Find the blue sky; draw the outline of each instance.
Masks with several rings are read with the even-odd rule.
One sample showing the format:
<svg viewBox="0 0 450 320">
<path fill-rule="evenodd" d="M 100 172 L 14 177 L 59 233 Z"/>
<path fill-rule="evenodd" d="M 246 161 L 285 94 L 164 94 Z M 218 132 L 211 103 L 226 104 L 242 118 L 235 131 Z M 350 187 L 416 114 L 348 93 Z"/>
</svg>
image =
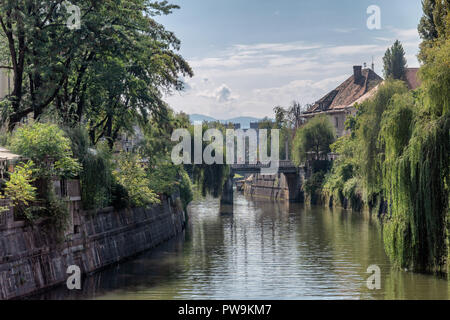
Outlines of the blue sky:
<svg viewBox="0 0 450 320">
<path fill-rule="evenodd" d="M 182 43 L 181 53 L 194 69 L 195 77 L 186 80 L 186 92 L 169 95 L 166 99 L 175 110 L 190 113 L 200 113 L 222 119 L 240 116 L 273 117 L 272 108 L 277 105 L 288 106 L 292 100 L 298 100 L 303 104 L 312 103 L 334 88 L 351 75 L 353 65 L 371 64 L 373 55 L 376 72 L 382 77 L 382 57 L 386 49 L 398 38 L 404 44 L 409 67 L 420 66 L 416 57 L 420 41 L 417 31 L 417 25 L 422 14 L 420 0 L 230 0 L 187 0 L 171 2 L 181 6 L 172 15 L 156 18 L 179 37 Z M 381 8 L 381 30 L 371 30 L 367 29 L 367 9 L 372 4 Z"/>
</svg>

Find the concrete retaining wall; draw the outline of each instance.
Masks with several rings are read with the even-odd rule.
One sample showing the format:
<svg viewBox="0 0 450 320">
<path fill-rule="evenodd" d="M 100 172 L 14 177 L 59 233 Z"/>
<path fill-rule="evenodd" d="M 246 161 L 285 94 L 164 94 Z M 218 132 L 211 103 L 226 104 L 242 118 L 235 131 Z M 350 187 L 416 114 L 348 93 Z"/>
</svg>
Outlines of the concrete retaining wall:
<svg viewBox="0 0 450 320">
<path fill-rule="evenodd" d="M 14 221 L 12 211 L 3 214 L 0 225 L 0 299 L 10 299 L 32 294 L 47 288 L 66 282 L 68 276 L 66 272 L 69 265 L 78 265 L 84 274 L 92 273 L 124 259 L 154 247 L 175 236 L 183 230 L 185 222 L 185 217 L 180 200 L 174 202 L 169 198 L 164 198 L 161 205 L 155 206 L 149 209 L 138 208 L 125 210 L 118 212 L 110 208 L 91 214 L 81 211 L 72 216 L 71 223 L 74 232 L 66 233 L 64 240 L 58 239 L 55 232 L 47 221 L 41 221 L 33 226 Z"/>
<path fill-rule="evenodd" d="M 254 174 L 245 181 L 244 188 L 244 193 L 249 196 L 268 199 L 277 200 L 298 201 L 302 201 L 301 183 L 302 179 L 300 175 L 296 175 L 294 174 L 289 176 L 282 173 L 274 175 L 268 175 Z"/>
</svg>

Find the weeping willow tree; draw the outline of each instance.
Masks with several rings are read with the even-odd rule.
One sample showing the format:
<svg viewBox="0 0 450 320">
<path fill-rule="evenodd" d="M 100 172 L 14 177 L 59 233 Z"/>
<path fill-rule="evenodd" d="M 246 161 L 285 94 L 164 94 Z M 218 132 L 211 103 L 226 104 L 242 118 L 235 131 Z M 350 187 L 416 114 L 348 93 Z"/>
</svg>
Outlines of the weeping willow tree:
<svg viewBox="0 0 450 320">
<path fill-rule="evenodd" d="M 83 169 L 80 173 L 81 192 L 83 208 L 88 210 L 102 208 L 111 204 L 113 185 L 113 181 L 112 172 L 113 168 L 111 154 L 107 146 L 99 144 L 95 150 L 90 142 L 87 130 L 83 127 L 79 126 L 74 128 L 67 128 L 66 131 L 71 140 L 74 155 L 82 165 Z"/>
<path fill-rule="evenodd" d="M 390 214 L 384 230 L 384 240 L 387 254 L 397 266 L 423 272 L 448 272 L 449 246 L 449 216 L 450 128 L 450 114 L 449 110 L 450 96 L 450 40 L 445 40 L 441 44 L 426 50 L 427 61 L 420 71 L 422 86 L 418 92 L 394 96 L 387 110 L 383 115 L 383 119 L 380 140 L 385 149 L 383 168 L 383 186 L 390 208 Z"/>
<path fill-rule="evenodd" d="M 224 184 L 230 173 L 230 169 L 228 165 L 219 163 L 207 164 L 203 160 L 201 164 L 197 164 L 187 165 L 187 170 L 191 175 L 196 188 L 204 196 L 209 194 L 216 198 L 222 195 Z M 202 137 L 204 137 L 207 130 L 212 128 L 217 129 L 225 136 L 225 126 L 219 122 L 215 122 L 209 124 L 203 123 L 202 128 Z M 226 152 L 224 140 L 222 143 L 222 148 L 217 148 L 212 152 L 212 156 L 218 159 L 223 159 Z M 210 141 L 205 141 L 202 138 L 202 155 L 209 144 L 214 143 L 213 139 Z M 194 125 L 189 128 L 192 140 L 190 145 L 194 146 L 195 133 L 194 132 Z M 194 158 L 192 158 L 190 163 L 194 163 Z"/>
<path fill-rule="evenodd" d="M 387 106 L 394 95 L 407 92 L 407 87 L 403 81 L 395 80 L 388 80 L 379 87 L 375 96 L 371 99 L 358 106 L 358 112 L 352 132 L 354 132 L 354 137 L 356 141 L 356 148 L 354 153 L 363 190 L 363 197 L 365 202 L 373 205 L 375 201 L 380 201 L 380 195 L 382 191 L 382 160 L 380 156 L 384 151 L 383 146 L 378 143 L 378 139 L 380 132 L 382 116 L 386 110 Z"/>
</svg>

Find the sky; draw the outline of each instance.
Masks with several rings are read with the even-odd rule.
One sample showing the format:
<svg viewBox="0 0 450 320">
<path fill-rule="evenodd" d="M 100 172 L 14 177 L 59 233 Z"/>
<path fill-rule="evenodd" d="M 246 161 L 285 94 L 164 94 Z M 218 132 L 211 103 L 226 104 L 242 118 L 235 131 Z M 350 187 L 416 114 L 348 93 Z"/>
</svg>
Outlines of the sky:
<svg viewBox="0 0 450 320">
<path fill-rule="evenodd" d="M 185 91 L 171 94 L 165 98 L 173 109 L 191 114 L 198 113 L 222 119 L 244 116 L 263 117 L 267 116 L 273 118 L 273 108 L 278 105 L 288 107 L 294 99 L 304 105 L 314 102 L 352 75 L 354 65 L 371 65 L 373 57 L 376 73 L 383 77 L 382 58 L 386 50 L 397 38 L 404 46 L 409 67 L 418 67 L 417 55 L 420 41 L 417 28 L 422 13 L 420 0 L 183 0 L 171 0 L 181 7 L 170 15 L 155 18 L 169 30 L 174 32 L 181 42 L 180 52 L 193 68 L 194 77 L 185 79 Z M 373 4 L 380 8 L 380 29 L 368 29 L 367 21 L 373 13 L 367 14 L 367 8 Z"/>
</svg>

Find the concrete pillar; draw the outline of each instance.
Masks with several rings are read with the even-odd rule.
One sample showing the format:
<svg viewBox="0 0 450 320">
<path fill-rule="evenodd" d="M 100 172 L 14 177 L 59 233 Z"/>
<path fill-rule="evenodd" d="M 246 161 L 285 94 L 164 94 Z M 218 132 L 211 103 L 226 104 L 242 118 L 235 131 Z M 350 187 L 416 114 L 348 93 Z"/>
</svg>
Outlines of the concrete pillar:
<svg viewBox="0 0 450 320">
<path fill-rule="evenodd" d="M 303 202 L 303 196 L 301 192 L 302 180 L 301 173 L 296 173 L 298 174 L 285 174 L 285 175 L 289 190 L 289 201 L 294 202 Z"/>
<path fill-rule="evenodd" d="M 224 185 L 222 194 L 221 199 L 221 204 L 224 204 L 233 205 L 233 180 L 231 174 L 227 179 Z"/>
</svg>

